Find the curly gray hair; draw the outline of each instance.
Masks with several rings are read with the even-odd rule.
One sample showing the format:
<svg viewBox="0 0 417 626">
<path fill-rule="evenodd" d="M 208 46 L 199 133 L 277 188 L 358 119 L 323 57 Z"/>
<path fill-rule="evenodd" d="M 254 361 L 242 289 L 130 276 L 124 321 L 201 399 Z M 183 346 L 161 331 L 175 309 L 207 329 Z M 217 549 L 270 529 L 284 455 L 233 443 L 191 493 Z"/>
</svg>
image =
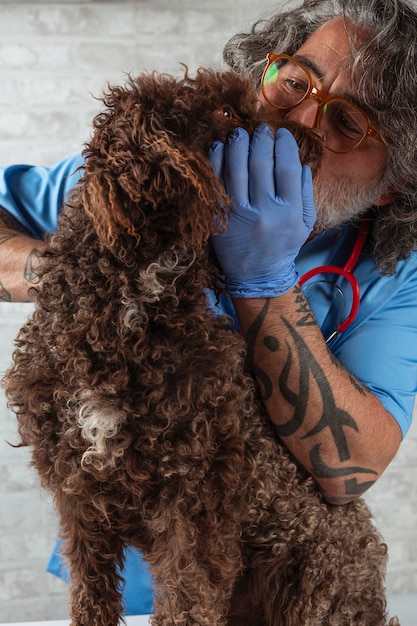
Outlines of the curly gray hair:
<svg viewBox="0 0 417 626">
<path fill-rule="evenodd" d="M 223 55 L 226 62 L 235 71 L 249 75 L 259 88 L 267 51 L 294 54 L 307 38 L 319 27 L 332 18 L 343 17 L 349 33 L 349 22 L 370 34 L 364 42 L 352 42 L 352 80 L 364 108 L 370 112 L 372 118 L 389 150 L 389 154 L 384 179 L 388 188 L 399 193 L 396 199 L 385 207 L 370 207 L 370 215 L 373 220 L 373 251 L 381 273 L 389 274 L 394 272 L 398 260 L 407 257 L 412 249 L 417 248 L 417 5 L 415 0 L 304 0 L 302 5 L 259 21 L 254 24 L 250 33 L 236 34 L 225 46 Z"/>
</svg>

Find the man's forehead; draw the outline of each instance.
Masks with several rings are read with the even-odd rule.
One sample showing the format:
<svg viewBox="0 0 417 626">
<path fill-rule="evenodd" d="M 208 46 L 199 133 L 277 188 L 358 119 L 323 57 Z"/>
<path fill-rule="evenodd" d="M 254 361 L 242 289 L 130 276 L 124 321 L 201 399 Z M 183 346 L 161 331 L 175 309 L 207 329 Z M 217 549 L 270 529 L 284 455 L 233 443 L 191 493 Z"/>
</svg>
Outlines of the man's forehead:
<svg viewBox="0 0 417 626">
<path fill-rule="evenodd" d="M 357 97 L 357 93 L 353 88 L 350 70 L 352 65 L 352 47 L 364 40 L 365 34 L 363 30 L 342 18 L 333 18 L 313 32 L 293 56 L 301 62 L 311 73 L 315 81 L 321 83 L 320 87 L 332 94 L 344 97 L 350 100 L 360 107 L 364 108 L 363 104 Z"/>
<path fill-rule="evenodd" d="M 308 37 L 298 50 L 294 53 L 294 57 L 300 59 L 312 73 L 316 80 L 337 81 L 345 74 L 345 80 L 350 83 L 349 73 L 352 63 L 352 48 L 365 39 L 365 34 L 363 30 L 342 18 L 338 17 L 330 20 L 321 26 Z"/>
<path fill-rule="evenodd" d="M 352 45 L 366 38 L 362 29 L 341 17 L 337 18 L 333 18 L 321 26 L 309 36 L 300 49 L 304 52 L 305 49 L 310 49 L 318 55 L 322 54 L 326 54 L 338 59 L 340 63 L 348 62 L 351 58 L 352 54 Z"/>
</svg>

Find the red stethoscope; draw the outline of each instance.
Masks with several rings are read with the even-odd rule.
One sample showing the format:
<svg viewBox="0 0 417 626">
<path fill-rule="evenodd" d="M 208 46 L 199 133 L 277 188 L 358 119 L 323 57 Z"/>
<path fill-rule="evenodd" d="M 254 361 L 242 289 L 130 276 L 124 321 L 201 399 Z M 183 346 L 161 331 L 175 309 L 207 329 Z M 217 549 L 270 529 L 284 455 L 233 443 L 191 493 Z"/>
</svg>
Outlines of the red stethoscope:
<svg viewBox="0 0 417 626">
<path fill-rule="evenodd" d="M 345 331 L 353 322 L 358 312 L 360 303 L 360 290 L 358 282 L 352 272 L 357 262 L 364 245 L 368 232 L 368 220 L 363 220 L 361 224 L 359 232 L 350 256 L 345 265 L 342 267 L 331 265 L 323 265 L 312 269 L 308 271 L 299 278 L 299 283 L 301 287 L 309 280 L 319 274 L 330 273 L 340 275 L 348 281 L 352 290 L 352 303 L 350 311 L 348 314 L 337 327 L 337 329 L 326 339 L 326 343 L 333 341 L 337 336 Z"/>
</svg>

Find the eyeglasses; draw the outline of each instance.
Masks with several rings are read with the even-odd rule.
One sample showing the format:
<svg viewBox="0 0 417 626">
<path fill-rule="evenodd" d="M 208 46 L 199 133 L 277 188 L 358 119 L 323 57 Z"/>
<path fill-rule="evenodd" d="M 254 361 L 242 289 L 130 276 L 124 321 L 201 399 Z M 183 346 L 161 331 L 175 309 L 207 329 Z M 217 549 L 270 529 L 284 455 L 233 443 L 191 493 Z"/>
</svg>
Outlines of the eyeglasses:
<svg viewBox="0 0 417 626">
<path fill-rule="evenodd" d="M 288 55 L 269 53 L 267 64 L 262 77 L 262 92 L 267 102 L 274 107 L 283 111 L 291 109 L 310 98 L 316 99 L 319 104 L 313 127 L 324 131 L 325 146 L 334 153 L 346 153 L 358 147 L 368 137 L 382 142 L 379 132 L 372 127 L 366 113 L 359 107 L 343 97 L 332 96 L 317 88 L 309 71 L 297 60 Z"/>
</svg>

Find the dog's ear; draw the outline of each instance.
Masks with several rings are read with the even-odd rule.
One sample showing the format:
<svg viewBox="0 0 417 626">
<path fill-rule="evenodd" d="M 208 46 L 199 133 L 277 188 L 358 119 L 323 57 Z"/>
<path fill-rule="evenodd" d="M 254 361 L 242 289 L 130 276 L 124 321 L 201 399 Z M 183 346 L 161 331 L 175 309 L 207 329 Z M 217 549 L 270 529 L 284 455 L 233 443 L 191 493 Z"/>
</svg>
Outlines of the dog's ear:
<svg viewBox="0 0 417 626">
<path fill-rule="evenodd" d="M 122 166 L 121 161 L 116 165 L 100 160 L 96 161 L 93 168 L 87 163 L 83 180 L 82 199 L 84 209 L 91 219 L 101 244 L 110 249 L 114 248 L 120 228 L 139 242 L 144 238 L 155 237 L 159 230 L 165 233 L 181 233 L 182 242 L 199 249 L 206 242 L 216 226 L 214 215 L 218 218 L 217 224 L 225 221 L 224 214 L 229 202 L 224 190 L 214 175 L 211 165 L 205 155 L 188 152 L 183 146 L 181 150 L 165 138 L 159 137 L 147 150 L 146 158 L 137 153 L 130 156 Z"/>
<path fill-rule="evenodd" d="M 94 119 L 95 132 L 85 151 L 85 174 L 83 179 L 82 198 L 84 209 L 91 218 L 101 243 L 109 248 L 113 248 L 117 240 L 118 232 L 122 229 L 140 242 L 146 234 L 146 229 L 154 231 L 159 227 L 166 237 L 170 230 L 184 234 L 190 239 L 190 244 L 196 246 L 201 245 L 215 228 L 214 214 L 223 212 L 228 202 L 223 189 L 215 177 L 211 165 L 203 151 L 191 149 L 178 133 L 166 129 L 167 114 L 151 104 L 156 97 L 150 82 L 145 86 L 130 82 L 128 88 L 111 87 L 104 101 L 107 108 Z M 175 108 L 169 108 L 169 116 L 176 116 Z M 188 132 L 193 120 L 188 120 Z"/>
<path fill-rule="evenodd" d="M 206 243 L 211 233 L 215 230 L 216 224 L 214 217 L 217 216 L 219 222 L 224 222 L 224 214 L 229 202 L 223 187 L 216 178 L 212 167 L 206 155 L 197 150 L 193 150 L 187 145 L 183 144 L 175 138 L 168 136 L 159 138 L 158 144 L 153 147 L 153 157 L 158 164 L 158 169 L 150 168 L 152 172 L 142 192 L 147 204 L 155 203 L 153 207 L 165 222 L 164 229 L 170 228 L 173 234 L 177 233 L 183 243 L 190 245 L 196 250 Z"/>
<path fill-rule="evenodd" d="M 126 212 L 123 207 L 124 203 L 120 193 L 120 186 L 114 176 L 108 174 L 106 166 L 101 167 L 97 164 L 93 172 L 86 167 L 86 172 L 83 179 L 82 198 L 82 203 L 85 211 L 89 215 L 93 222 L 94 227 L 101 244 L 108 248 L 112 249 L 117 239 L 117 232 L 120 227 L 124 229 L 131 235 L 136 236 L 136 229 L 133 224 L 132 219 Z"/>
</svg>

